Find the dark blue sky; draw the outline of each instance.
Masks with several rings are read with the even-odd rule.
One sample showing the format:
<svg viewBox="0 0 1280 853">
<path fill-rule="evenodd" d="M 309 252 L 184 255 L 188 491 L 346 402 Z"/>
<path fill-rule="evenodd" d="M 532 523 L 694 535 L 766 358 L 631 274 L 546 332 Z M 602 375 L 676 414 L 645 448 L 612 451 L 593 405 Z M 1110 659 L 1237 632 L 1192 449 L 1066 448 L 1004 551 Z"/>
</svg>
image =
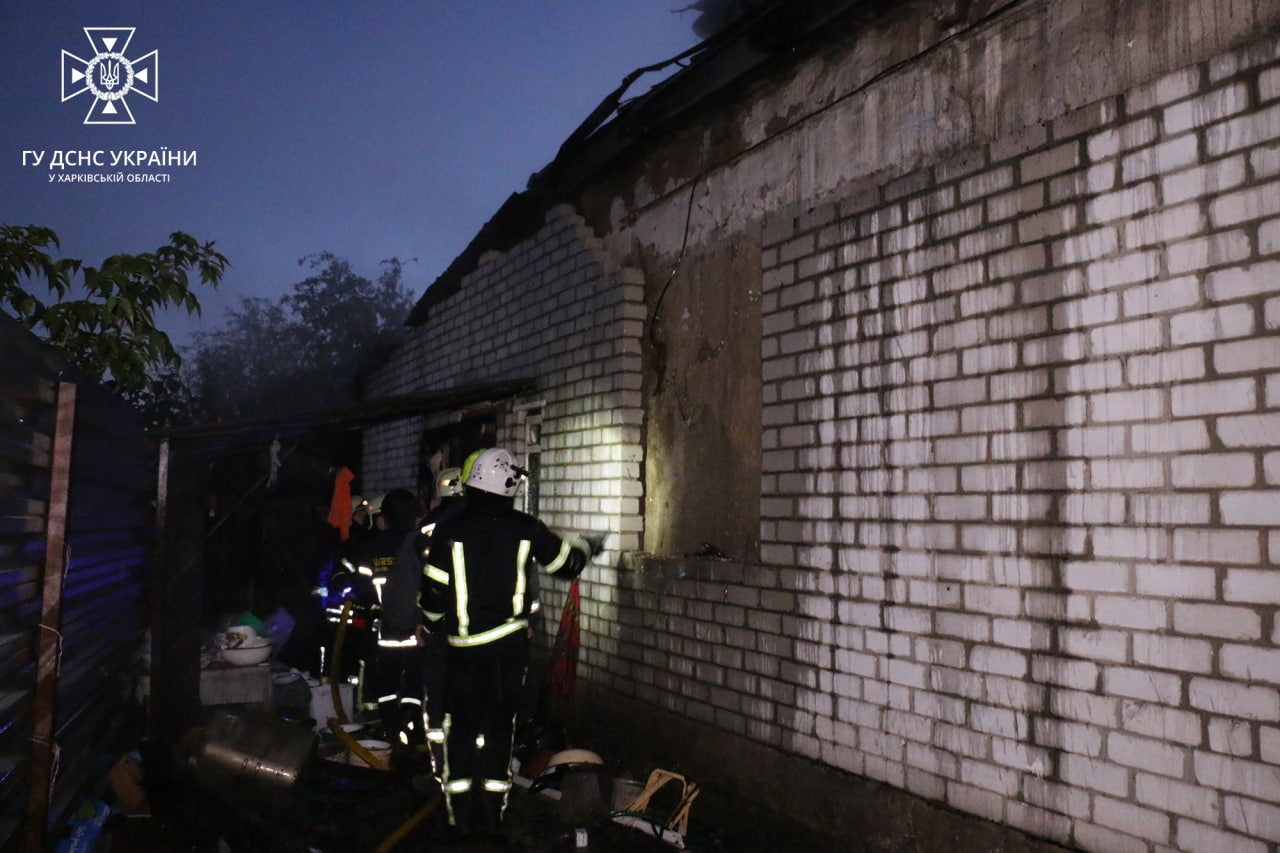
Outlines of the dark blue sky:
<svg viewBox="0 0 1280 853">
<path fill-rule="evenodd" d="M 111 253 L 152 251 L 176 229 L 216 243 L 233 264 L 218 292 L 203 296 L 205 329 L 221 327 L 221 308 L 251 294 L 276 297 L 305 275 L 296 260 L 326 250 L 349 259 L 360 273 L 373 277 L 384 257 L 416 258 L 406 281 L 417 295 L 448 265 L 506 198 L 550 160 L 563 140 L 631 70 L 672 57 L 694 44 L 693 14 L 663 0 L 470 0 L 466 2 L 114 2 L 8 3 L 0 16 L 0 223 L 49 225 L 61 235 L 63 255 L 96 263 Z M 135 27 L 124 56 L 132 63 L 157 50 L 157 101 L 132 93 L 125 97 L 135 125 L 84 125 L 94 95 L 88 91 L 62 103 L 62 50 L 88 61 L 96 55 L 84 27 Z M 53 151 L 157 151 L 196 151 L 197 166 L 130 170 L 169 173 L 168 184 L 49 183 Z M 181 343 L 197 325 L 174 317 L 165 326 Z M 23 151 L 46 151 L 42 165 L 23 165 Z M 68 173 L 115 173 L 109 165 L 64 170 Z M 648 74 L 630 92 L 639 95 L 661 78 Z"/>
</svg>

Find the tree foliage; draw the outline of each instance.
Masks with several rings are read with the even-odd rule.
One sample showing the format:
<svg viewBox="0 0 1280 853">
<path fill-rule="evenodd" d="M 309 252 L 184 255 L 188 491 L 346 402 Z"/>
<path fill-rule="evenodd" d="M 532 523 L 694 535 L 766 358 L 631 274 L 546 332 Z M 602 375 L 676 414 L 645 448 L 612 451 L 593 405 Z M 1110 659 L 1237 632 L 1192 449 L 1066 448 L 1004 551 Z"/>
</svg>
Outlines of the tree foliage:
<svg viewBox="0 0 1280 853">
<path fill-rule="evenodd" d="M 173 232 L 168 243 L 149 253 L 112 255 L 95 268 L 77 259 L 54 259 L 49 250 L 60 250 L 60 242 L 54 230 L 34 225 L 22 226 L 0 225 L 0 308 L 61 351 L 73 363 L 136 404 L 164 394 L 181 367 L 181 357 L 166 333 L 156 327 L 156 313 L 167 308 L 185 309 L 190 315 L 201 312 L 195 286 L 217 287 L 229 262 L 211 243 L 201 243 L 184 232 Z M 43 281 L 47 296 L 38 295 L 30 285 Z"/>
<path fill-rule="evenodd" d="M 358 398 L 360 377 L 399 338 L 402 323 L 412 307 L 412 296 L 402 284 L 404 263 L 398 259 L 383 260 L 379 276 L 372 280 L 356 273 L 347 261 L 327 252 L 301 258 L 299 264 L 312 272 L 277 301 L 257 296 L 242 299 L 238 308 L 229 310 L 224 329 L 197 334 L 188 358 L 196 398 L 204 420 L 218 421 L 305 412 L 353 402 Z"/>
</svg>

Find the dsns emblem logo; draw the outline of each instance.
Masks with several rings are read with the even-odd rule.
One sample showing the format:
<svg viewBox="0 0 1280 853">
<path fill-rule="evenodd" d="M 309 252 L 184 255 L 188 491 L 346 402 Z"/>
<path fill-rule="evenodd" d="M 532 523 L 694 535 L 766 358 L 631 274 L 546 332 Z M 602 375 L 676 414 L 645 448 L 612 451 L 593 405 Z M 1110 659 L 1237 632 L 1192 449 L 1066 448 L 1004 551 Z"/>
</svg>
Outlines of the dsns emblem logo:
<svg viewBox="0 0 1280 853">
<path fill-rule="evenodd" d="M 62 51 L 62 103 L 87 92 L 94 96 L 83 124 L 136 124 L 126 99 L 128 95 L 135 93 L 154 102 L 158 101 L 158 56 L 156 50 L 132 60 L 125 56 L 135 28 L 86 28 L 84 31 L 95 54 L 91 59 L 85 60 L 66 50 Z"/>
</svg>

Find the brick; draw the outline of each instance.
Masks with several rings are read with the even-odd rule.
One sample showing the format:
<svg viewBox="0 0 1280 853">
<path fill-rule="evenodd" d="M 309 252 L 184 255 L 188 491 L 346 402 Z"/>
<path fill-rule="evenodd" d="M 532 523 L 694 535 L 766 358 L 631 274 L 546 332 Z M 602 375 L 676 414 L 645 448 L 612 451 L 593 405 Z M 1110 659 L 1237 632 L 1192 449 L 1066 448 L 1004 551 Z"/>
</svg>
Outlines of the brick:
<svg viewBox="0 0 1280 853">
<path fill-rule="evenodd" d="M 1242 487 L 1255 485 L 1257 476 L 1255 459 L 1251 454 L 1238 453 L 1232 454 L 1221 453 L 1197 455 L 1188 454 L 1173 460 L 1171 466 L 1172 484 L 1177 487 L 1186 488 Z"/>
<path fill-rule="evenodd" d="M 954 206 L 956 191 L 953 186 L 944 186 L 917 198 L 912 199 L 907 202 L 907 221 L 914 221 L 927 217 L 933 217 Z"/>
<path fill-rule="evenodd" d="M 1210 720 L 1208 728 L 1208 748 L 1214 752 L 1239 757 L 1250 757 L 1253 752 L 1252 726 L 1244 721 L 1220 718 Z"/>
<path fill-rule="evenodd" d="M 1213 365 L 1222 374 L 1240 373 L 1244 372 L 1253 373 L 1280 368 L 1280 348 L 1273 339 L 1265 338 L 1215 345 L 1213 349 Z"/>
<path fill-rule="evenodd" d="M 1112 322 L 1119 318 L 1119 299 L 1115 294 L 1106 293 L 1085 298 L 1061 302 L 1053 307 L 1052 318 L 1054 328 L 1061 330 L 1071 328 L 1096 326 Z"/>
<path fill-rule="evenodd" d="M 1167 604 L 1157 599 L 1147 599 L 1118 596 L 1098 596 L 1094 603 L 1095 616 L 1101 625 L 1142 630 L 1161 630 L 1168 624 Z M 1123 695 L 1135 696 L 1132 692 Z M 1135 698 L 1147 698 L 1142 695 Z M 1119 556 L 1114 553 L 1108 556 Z"/>
<path fill-rule="evenodd" d="M 1280 502 L 1274 501 L 1271 491 L 1246 491 L 1221 494 L 1219 501 L 1219 510 L 1223 524 L 1230 526 L 1280 527 Z"/>
<path fill-rule="evenodd" d="M 1208 158 L 1213 159 L 1230 152 L 1246 149 L 1280 138 L 1280 104 L 1246 115 L 1208 126 L 1205 130 L 1205 150 Z"/>
<path fill-rule="evenodd" d="M 1077 263 L 1095 260 L 1115 253 L 1119 246 L 1119 232 L 1115 226 L 1107 226 L 1078 233 L 1052 244 L 1053 259 L 1055 266 L 1064 266 Z"/>
<path fill-rule="evenodd" d="M 802 235 L 781 245 L 778 250 L 779 259 L 780 263 L 787 263 L 814 252 L 816 247 L 814 235 L 810 233 Z"/>
<path fill-rule="evenodd" d="M 1097 791 L 1119 797 L 1128 796 L 1129 780 L 1132 774 L 1131 770 L 1107 761 L 1069 754 L 1063 754 L 1059 761 L 1059 777 L 1067 784 L 1088 790 Z M 1108 847 L 1096 849 L 1113 849 Z"/>
<path fill-rule="evenodd" d="M 1091 223 L 1103 223 L 1121 219 L 1131 219 L 1137 214 L 1156 207 L 1156 183 L 1149 181 L 1096 197 L 1086 204 L 1087 221 Z"/>
<path fill-rule="evenodd" d="M 1154 668 L 1205 675 L 1213 672 L 1213 646 L 1207 639 L 1176 637 L 1165 634 L 1154 634 L 1134 633 L 1133 638 L 1133 663 Z"/>
<path fill-rule="evenodd" d="M 1174 560 L 1193 562 L 1216 562 L 1234 565 L 1257 565 L 1261 555 L 1258 536 L 1254 532 L 1185 528 L 1174 531 Z"/>
<path fill-rule="evenodd" d="M 1103 685 L 1108 694 L 1139 700 L 1143 700 L 1170 706 L 1180 703 L 1182 696 L 1182 679 L 1179 675 L 1125 667 L 1106 667 L 1103 676 Z M 1112 752 L 1111 757 L 1115 760 L 1121 760 Z M 1147 769 L 1159 769 L 1151 767 Z"/>
<path fill-rule="evenodd" d="M 1275 843 L 1280 843 L 1280 809 L 1275 806 L 1237 797 L 1226 797 L 1223 810 L 1227 826 L 1252 837 L 1259 838 Z"/>
<path fill-rule="evenodd" d="M 1261 635 L 1261 622 L 1257 613 L 1245 607 L 1214 604 L 1174 603 L 1173 620 L 1174 630 L 1181 634 L 1196 635 L 1239 640 L 1259 639 Z"/>
<path fill-rule="evenodd" d="M 1208 93 L 1199 97 L 1187 100 L 1167 108 L 1163 115 L 1164 132 L 1168 135 L 1172 135 L 1183 131 L 1216 123 L 1244 111 L 1248 106 L 1248 91 L 1244 84 L 1234 84 Z"/>
<path fill-rule="evenodd" d="M 1259 225 L 1257 249 L 1259 254 L 1264 256 L 1280 254 L 1280 219 L 1274 219 L 1263 223 Z"/>
<path fill-rule="evenodd" d="M 1210 522 L 1211 507 L 1209 498 L 1206 494 L 1180 493 L 1160 495 L 1162 494 L 1149 494 L 1134 495 L 1131 499 L 1133 521 L 1139 524 L 1206 524 Z"/>
<path fill-rule="evenodd" d="M 1089 343 L 1092 353 L 1096 357 L 1125 353 L 1141 352 L 1163 348 L 1167 346 L 1164 329 L 1157 320 L 1140 320 L 1129 322 L 1112 324 L 1101 328 L 1092 329 L 1089 334 Z"/>
<path fill-rule="evenodd" d="M 1235 379 L 1182 385 L 1172 388 L 1171 405 L 1172 414 L 1179 417 L 1254 411 L 1257 405 L 1257 387 L 1253 379 Z"/>
<path fill-rule="evenodd" d="M 1074 203 L 1082 197 L 1091 197 L 1116 189 L 1120 173 L 1118 164 L 1114 161 L 1105 161 L 1079 170 L 1052 178 L 1049 182 L 1049 203 L 1057 204 L 1065 202 Z"/>
<path fill-rule="evenodd" d="M 929 225 L 934 239 L 944 239 L 979 228 L 983 222 L 983 206 L 979 204 L 974 204 L 956 211 L 938 216 L 930 220 Z"/>
<path fill-rule="evenodd" d="M 1280 767 L 1265 765 L 1256 762 L 1223 756 L 1197 750 L 1193 759 L 1195 781 L 1210 788 L 1241 794 L 1261 801 L 1274 803 L 1280 800 Z"/>
<path fill-rule="evenodd" d="M 1159 352 L 1151 355 L 1132 355 L 1125 364 L 1124 379 L 1131 385 L 1138 386 L 1156 384 L 1167 384 L 1189 382 L 1204 378 L 1206 371 L 1204 350 L 1198 347 L 1174 351 Z"/>
<path fill-rule="evenodd" d="M 922 169 L 891 181 L 883 186 L 881 190 L 885 199 L 892 201 L 920 192 L 930 185 L 932 181 L 932 173 L 930 169 Z"/>
<path fill-rule="evenodd" d="M 1149 144 L 1154 141 L 1157 135 L 1157 128 L 1155 119 L 1145 117 L 1116 128 L 1108 128 L 1090 137 L 1087 141 L 1087 151 L 1090 158 L 1094 161 L 1104 160 L 1121 152 Z"/>
<path fill-rule="evenodd" d="M 1167 815 L 1152 810 L 1134 806 L 1130 803 L 1105 797 L 1095 797 L 1093 817 L 1099 825 L 1108 827 L 1130 835 L 1136 835 L 1145 840 L 1163 844 L 1169 842 L 1171 835 L 1171 818 Z"/>
<path fill-rule="evenodd" d="M 1073 205 L 1067 205 L 1021 218 L 1017 221 L 1017 230 L 1018 238 L 1021 243 L 1037 242 L 1073 229 L 1077 223 L 1077 208 Z"/>
<path fill-rule="evenodd" d="M 1242 48 L 1214 57 L 1209 64 L 1209 78 L 1212 83 L 1241 73 L 1258 65 L 1273 64 L 1276 58 L 1276 49 L 1272 40 L 1268 39 L 1261 42 L 1252 42 Z"/>
<path fill-rule="evenodd" d="M 1275 68 L 1271 68 L 1263 71 L 1259 76 L 1258 83 L 1260 98 L 1264 101 L 1270 100 L 1280 97 L 1280 69 Z"/>
<path fill-rule="evenodd" d="M 1221 193 L 1239 186 L 1244 182 L 1246 176 L 1244 157 L 1239 155 L 1165 176 L 1160 179 L 1161 194 L 1165 204 L 1170 205 Z"/>
<path fill-rule="evenodd" d="M 1131 183 L 1162 175 L 1197 163 L 1199 158 L 1198 143 L 1195 134 L 1187 134 L 1132 153 L 1121 159 L 1121 174 L 1124 183 Z"/>
<path fill-rule="evenodd" d="M 1229 602 L 1240 602 L 1258 604 L 1280 604 L 1280 574 L 1273 569 L 1237 569 L 1228 569 L 1223 585 L 1223 600 Z"/>
<path fill-rule="evenodd" d="M 1101 423 L 1136 421 L 1144 422 L 1154 418 L 1161 418 L 1167 410 L 1167 402 L 1164 389 L 1143 389 L 1130 391 L 1119 391 L 1092 395 L 1089 401 L 1089 416 L 1091 421 Z"/>
<path fill-rule="evenodd" d="M 1132 89 L 1125 96 L 1125 105 L 1129 114 L 1134 114 L 1187 98 L 1200 90 L 1201 69 L 1194 66 L 1170 73 L 1150 82 Z"/>
<path fill-rule="evenodd" d="M 1178 278 L 1167 279 L 1135 287 L 1126 288 L 1122 295 L 1124 316 L 1131 317 L 1168 313 L 1199 305 L 1203 298 L 1200 280 L 1197 276 L 1186 276 Z"/>
<path fill-rule="evenodd" d="M 1280 173 L 1280 145 L 1266 145 L 1253 148 L 1248 152 L 1249 162 L 1254 174 L 1255 179 L 1270 177 Z"/>
<path fill-rule="evenodd" d="M 1166 255 L 1168 268 L 1171 273 L 1176 274 L 1237 262 L 1249 256 L 1251 249 L 1247 233 L 1242 230 L 1237 230 L 1213 235 L 1209 237 L 1175 243 L 1169 247 Z"/>
<path fill-rule="evenodd" d="M 1129 433 L 1129 441 L 1136 453 L 1158 453 L 1205 450 L 1210 446 L 1210 438 L 1202 420 L 1167 421 L 1163 424 L 1134 424 Z"/>
<path fill-rule="evenodd" d="M 1050 127 L 1052 138 L 1056 141 L 1092 131 L 1100 127 L 1114 123 L 1120 113 L 1116 98 L 1107 98 L 1086 105 L 1065 114 L 1053 120 Z"/>
<path fill-rule="evenodd" d="M 968 202 L 980 198 L 992 195 L 1013 186 L 1014 180 L 1012 166 L 1003 166 L 988 172 L 980 174 L 961 181 L 959 185 L 959 197 L 961 202 Z"/>
<path fill-rule="evenodd" d="M 1097 629 L 1090 630 L 1069 628 L 1060 632 L 1060 641 L 1063 651 L 1073 656 L 1095 661 L 1121 663 L 1127 661 L 1127 633 L 1122 631 Z"/>
<path fill-rule="evenodd" d="M 1085 269 L 1087 289 L 1108 291 L 1117 289 L 1126 284 L 1140 283 L 1156 278 L 1160 273 L 1160 257 L 1157 251 L 1141 251 L 1091 263 Z"/>
<path fill-rule="evenodd" d="M 1219 653 L 1219 671 L 1221 675 L 1249 682 L 1280 684 L 1280 649 L 1224 644 Z"/>
<path fill-rule="evenodd" d="M 1221 196 L 1210 203 L 1209 208 L 1210 221 L 1216 229 L 1274 215 L 1280 211 L 1280 182 L 1271 182 Z"/>
<path fill-rule="evenodd" d="M 1124 223 L 1124 244 L 1126 249 L 1133 249 L 1155 244 L 1168 243 L 1198 234 L 1205 230 L 1206 219 L 1198 204 L 1188 204 L 1176 207 L 1167 207 L 1151 215 Z"/>
<path fill-rule="evenodd" d="M 1079 143 L 1072 142 L 1029 155 L 1022 160 L 1019 167 L 1021 180 L 1026 183 L 1037 181 L 1049 176 L 1075 168 L 1081 163 Z"/>
<path fill-rule="evenodd" d="M 1125 731 L 1187 746 L 1199 746 L 1204 740 L 1202 720 L 1197 713 L 1148 701 L 1134 700 L 1124 702 L 1121 713 Z M 1172 677 L 1166 673 L 1161 673 L 1161 677 Z M 1176 700 L 1180 705 L 1181 695 Z"/>
<path fill-rule="evenodd" d="M 1254 333 L 1256 324 L 1252 307 L 1244 304 L 1234 304 L 1205 310 L 1179 313 L 1170 319 L 1170 342 L 1178 346 L 1243 337 Z"/>
<path fill-rule="evenodd" d="M 1180 849 L 1192 853 L 1222 853 L 1227 850 L 1233 853 L 1267 853 L 1267 845 L 1263 842 L 1249 839 L 1234 833 L 1226 832 L 1219 828 L 1184 818 L 1178 818 L 1175 827 Z"/>
<path fill-rule="evenodd" d="M 1221 797 L 1214 792 L 1176 780 L 1145 773 L 1137 773 L 1134 780 L 1134 794 L 1136 801 L 1159 810 L 1186 817 L 1206 823 L 1217 824 L 1221 810 Z"/>
<path fill-rule="evenodd" d="M 1066 392 L 1108 391 L 1124 384 L 1122 362 L 1118 359 L 1103 360 L 1070 365 L 1054 370 L 1054 391 L 1059 394 Z M 1097 431 L 1073 431 L 1072 441 L 1079 447 L 1089 446 L 1095 450 L 1106 451 L 1108 455 L 1115 455 L 1109 451 L 1124 451 L 1123 435 L 1115 443 L 1108 441 L 1105 446 L 1098 442 L 1089 440 L 1091 435 L 1097 435 Z"/>
<path fill-rule="evenodd" d="M 1207 274 L 1205 286 L 1205 295 L 1214 302 L 1226 302 L 1274 292 L 1276 288 L 1276 282 L 1280 280 L 1280 262 L 1269 261 L 1236 268 L 1218 270 Z"/>
<path fill-rule="evenodd" d="M 988 198 L 986 205 L 988 221 L 992 223 L 999 222 L 1037 210 L 1044 206 L 1046 197 L 1044 184 L 1038 183 L 1025 186 L 1017 190 Z"/>
<path fill-rule="evenodd" d="M 1147 853 L 1148 847 L 1145 841 L 1134 836 L 1087 822 L 1087 817 L 1073 822 L 1073 844 L 1080 849 L 1089 850 L 1104 850 L 1108 853 Z"/>
</svg>

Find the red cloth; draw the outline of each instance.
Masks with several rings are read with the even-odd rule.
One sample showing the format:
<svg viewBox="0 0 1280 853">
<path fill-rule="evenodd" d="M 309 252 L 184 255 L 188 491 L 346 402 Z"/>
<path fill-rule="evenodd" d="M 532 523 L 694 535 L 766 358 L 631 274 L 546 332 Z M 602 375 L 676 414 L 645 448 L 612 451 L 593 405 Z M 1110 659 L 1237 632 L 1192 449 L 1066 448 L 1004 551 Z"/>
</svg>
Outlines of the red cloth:
<svg viewBox="0 0 1280 853">
<path fill-rule="evenodd" d="M 333 494 L 328 519 L 328 523 L 338 529 L 341 541 L 345 542 L 349 537 L 349 531 L 352 515 L 352 506 L 350 486 L 355 474 L 349 469 L 343 466 L 336 475 Z"/>
<path fill-rule="evenodd" d="M 580 637 L 579 617 L 580 609 L 580 595 L 578 578 L 571 580 L 569 592 L 562 612 L 558 633 L 554 643 L 547 675 L 549 688 L 553 698 L 567 702 L 572 696 L 576 682 L 576 667 L 579 655 Z"/>
</svg>

